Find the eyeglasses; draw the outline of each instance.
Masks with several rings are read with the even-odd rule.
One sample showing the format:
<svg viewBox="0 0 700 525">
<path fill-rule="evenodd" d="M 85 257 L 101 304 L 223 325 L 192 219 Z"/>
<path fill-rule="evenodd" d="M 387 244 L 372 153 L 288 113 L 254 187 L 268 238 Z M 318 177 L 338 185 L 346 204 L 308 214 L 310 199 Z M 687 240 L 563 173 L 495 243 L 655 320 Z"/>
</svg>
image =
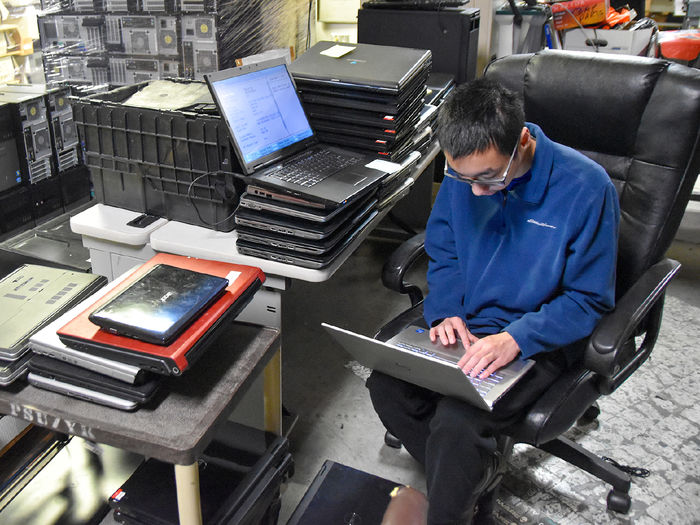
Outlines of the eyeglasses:
<svg viewBox="0 0 700 525">
<path fill-rule="evenodd" d="M 512 152 L 505 170 L 502 176 L 498 178 L 480 179 L 463 175 L 455 170 L 446 162 L 445 176 L 469 184 L 476 184 L 486 186 L 499 186 L 503 185 L 507 178 L 519 144 L 519 140 L 518 139 Z"/>
</svg>

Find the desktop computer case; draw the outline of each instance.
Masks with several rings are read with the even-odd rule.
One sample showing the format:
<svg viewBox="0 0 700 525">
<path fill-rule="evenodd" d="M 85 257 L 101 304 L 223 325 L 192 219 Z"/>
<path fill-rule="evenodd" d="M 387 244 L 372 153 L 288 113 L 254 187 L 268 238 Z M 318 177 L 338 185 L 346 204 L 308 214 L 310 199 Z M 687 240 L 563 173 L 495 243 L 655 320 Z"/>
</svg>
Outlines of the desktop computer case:
<svg viewBox="0 0 700 525">
<path fill-rule="evenodd" d="M 447 8 L 438 10 L 375 9 L 361 8 L 358 12 L 358 42 L 364 43 L 428 49 L 432 51 L 432 72 L 453 74 L 456 82 L 460 83 L 472 80 L 476 77 L 476 71 L 480 17 L 480 11 L 476 8 Z"/>
</svg>

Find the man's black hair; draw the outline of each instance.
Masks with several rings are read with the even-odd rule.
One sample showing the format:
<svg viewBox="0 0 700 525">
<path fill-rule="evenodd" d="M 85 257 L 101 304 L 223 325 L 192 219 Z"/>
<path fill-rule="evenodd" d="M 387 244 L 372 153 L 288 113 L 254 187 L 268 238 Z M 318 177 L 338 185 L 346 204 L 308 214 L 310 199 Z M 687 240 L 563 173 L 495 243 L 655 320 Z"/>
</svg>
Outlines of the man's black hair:
<svg viewBox="0 0 700 525">
<path fill-rule="evenodd" d="M 482 77 L 469 83 L 458 86 L 443 104 L 439 112 L 437 133 L 441 148 L 454 158 L 464 157 L 476 152 L 481 153 L 493 146 L 503 155 L 510 156 L 525 123 L 523 106 L 520 97 L 494 80 Z"/>
</svg>

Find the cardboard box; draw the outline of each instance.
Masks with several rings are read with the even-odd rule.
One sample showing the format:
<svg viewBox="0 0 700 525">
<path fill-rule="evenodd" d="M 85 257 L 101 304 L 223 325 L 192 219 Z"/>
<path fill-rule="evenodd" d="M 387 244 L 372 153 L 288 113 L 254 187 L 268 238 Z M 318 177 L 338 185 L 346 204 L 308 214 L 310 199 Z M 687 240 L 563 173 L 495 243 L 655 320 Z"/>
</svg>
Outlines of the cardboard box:
<svg viewBox="0 0 700 525">
<path fill-rule="evenodd" d="M 556 2 L 551 5 L 551 9 L 554 28 L 557 30 L 562 30 L 582 26 L 597 24 L 604 22 L 608 13 L 609 5 L 609 0 L 571 0 L 566 2 Z"/>
<path fill-rule="evenodd" d="M 585 51 L 632 55 L 649 54 L 644 52 L 650 42 L 653 31 L 652 28 L 631 31 L 627 30 L 621 30 L 583 29 L 578 28 L 565 31 L 563 44 L 564 50 Z"/>
<path fill-rule="evenodd" d="M 0 84 L 9 83 L 13 83 L 15 80 L 16 70 L 14 62 L 11 56 L 0 57 Z"/>
</svg>

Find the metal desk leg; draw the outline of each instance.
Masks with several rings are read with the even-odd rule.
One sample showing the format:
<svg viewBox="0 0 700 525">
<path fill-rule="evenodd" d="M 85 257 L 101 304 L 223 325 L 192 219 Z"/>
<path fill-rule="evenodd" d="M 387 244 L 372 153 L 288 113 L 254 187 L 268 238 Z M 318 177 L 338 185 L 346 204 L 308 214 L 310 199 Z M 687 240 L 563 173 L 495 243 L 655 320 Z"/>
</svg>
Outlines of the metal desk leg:
<svg viewBox="0 0 700 525">
<path fill-rule="evenodd" d="M 196 462 L 189 465 L 174 465 L 177 495 L 179 521 L 180 525 L 202 525 L 201 505 L 200 498 L 199 475 L 198 466 Z"/>
<path fill-rule="evenodd" d="M 263 372 L 264 421 L 265 430 L 274 433 L 278 435 L 282 435 L 282 413 L 281 390 L 281 350 L 278 350 L 266 366 Z"/>
</svg>

